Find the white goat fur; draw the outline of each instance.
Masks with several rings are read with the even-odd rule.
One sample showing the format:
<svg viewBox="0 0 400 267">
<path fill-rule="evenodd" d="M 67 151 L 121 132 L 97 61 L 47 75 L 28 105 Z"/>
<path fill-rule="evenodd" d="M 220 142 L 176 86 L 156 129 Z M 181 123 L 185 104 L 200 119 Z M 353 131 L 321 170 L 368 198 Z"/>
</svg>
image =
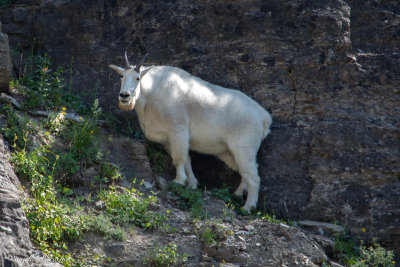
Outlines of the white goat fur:
<svg viewBox="0 0 400 267">
<path fill-rule="evenodd" d="M 176 168 L 176 176 L 174 182 L 184 185 L 186 181 L 189 187 L 196 188 L 198 183 L 192 171 L 188 149 L 202 153 L 215 155 L 233 169 L 239 172 L 242 178 L 241 183 L 234 194 L 243 197 L 244 191 L 248 191 L 247 199 L 243 208 L 249 211 L 257 205 L 260 180 L 257 169 L 256 155 L 262 141 L 268 135 L 272 119 L 267 111 L 246 95 L 236 90 L 227 89 L 207 82 L 198 78 L 179 68 L 167 66 L 140 67 L 140 73 L 136 72 L 133 65 L 126 69 L 112 65 L 109 66 L 123 77 L 119 98 L 119 107 L 124 110 L 136 110 L 142 130 L 149 140 L 162 144 L 170 155 Z"/>
</svg>

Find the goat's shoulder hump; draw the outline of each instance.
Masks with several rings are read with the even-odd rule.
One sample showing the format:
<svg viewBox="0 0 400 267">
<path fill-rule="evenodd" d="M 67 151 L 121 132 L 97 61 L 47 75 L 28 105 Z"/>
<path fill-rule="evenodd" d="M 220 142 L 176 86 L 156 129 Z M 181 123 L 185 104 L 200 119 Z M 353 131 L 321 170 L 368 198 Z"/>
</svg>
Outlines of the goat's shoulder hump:
<svg viewBox="0 0 400 267">
<path fill-rule="evenodd" d="M 160 72 L 165 73 L 174 73 L 184 75 L 191 75 L 191 74 L 184 70 L 178 67 L 171 66 L 167 65 L 157 65 L 159 66 L 154 66 L 152 67 L 152 71 Z"/>
</svg>

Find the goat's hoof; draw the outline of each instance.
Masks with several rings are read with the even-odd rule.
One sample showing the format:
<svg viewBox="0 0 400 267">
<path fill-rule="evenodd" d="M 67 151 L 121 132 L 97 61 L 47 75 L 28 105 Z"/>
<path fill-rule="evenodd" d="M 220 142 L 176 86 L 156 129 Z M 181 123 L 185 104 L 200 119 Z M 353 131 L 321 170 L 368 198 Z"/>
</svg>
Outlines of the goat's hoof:
<svg viewBox="0 0 400 267">
<path fill-rule="evenodd" d="M 185 185 L 185 182 L 179 179 L 175 179 L 173 180 L 171 181 L 173 182 L 181 185 Z"/>
<path fill-rule="evenodd" d="M 195 179 L 188 179 L 188 187 L 191 189 L 196 189 L 198 185 L 198 183 L 197 179 L 193 178 Z"/>
<path fill-rule="evenodd" d="M 189 188 L 194 190 L 195 189 L 197 188 L 197 183 L 193 184 L 188 184 L 188 186 Z"/>
<path fill-rule="evenodd" d="M 236 190 L 233 194 L 238 197 L 242 197 L 244 193 L 244 191 L 242 190 Z"/>
<path fill-rule="evenodd" d="M 255 209 L 255 206 L 253 205 L 244 205 L 243 207 L 243 211 L 244 210 L 248 213 L 250 214 L 253 209 Z"/>
</svg>

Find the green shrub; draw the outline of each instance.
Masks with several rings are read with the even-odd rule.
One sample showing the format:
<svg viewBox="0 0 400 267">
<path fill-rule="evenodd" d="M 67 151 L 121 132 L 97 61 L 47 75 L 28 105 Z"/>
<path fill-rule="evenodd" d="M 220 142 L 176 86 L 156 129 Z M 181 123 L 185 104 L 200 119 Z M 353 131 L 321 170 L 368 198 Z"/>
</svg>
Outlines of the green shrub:
<svg viewBox="0 0 400 267">
<path fill-rule="evenodd" d="M 69 177 L 70 175 L 74 174 L 79 171 L 80 167 L 79 163 L 72 152 L 70 151 L 66 151 L 68 152 L 60 152 L 59 157 L 58 164 L 56 165 L 55 172 L 58 177 L 62 177 L 65 176 Z"/>
<path fill-rule="evenodd" d="M 361 245 L 360 250 L 360 258 L 354 263 L 352 263 L 352 266 L 366 267 L 371 266 L 377 267 L 381 266 L 388 267 L 394 267 L 395 265 L 395 261 L 393 260 L 394 256 L 394 254 L 392 251 L 388 251 L 373 240 L 373 241 L 372 245 L 368 247 Z"/>
<path fill-rule="evenodd" d="M 119 218 L 125 218 L 127 222 L 132 222 L 145 228 L 152 229 L 164 226 L 165 216 L 148 211 L 149 205 L 155 201 L 154 197 L 145 198 L 138 192 L 126 190 L 113 197 L 114 191 L 109 191 L 104 194 L 107 210 L 96 212 L 88 207 L 83 208 L 79 202 L 83 197 L 76 196 L 74 190 L 60 183 L 60 177 L 67 177 L 79 171 L 80 167 L 90 164 L 99 164 L 102 168 L 102 175 L 113 182 L 121 178 L 118 167 L 102 160 L 99 143 L 99 128 L 97 121 L 102 114 L 97 99 L 90 110 L 86 109 L 87 115 L 79 122 L 69 122 L 64 116 L 67 108 L 76 105 L 81 108 L 82 104 L 64 102 L 68 100 L 75 101 L 75 97 L 65 92 L 60 70 L 54 72 L 50 71 L 50 62 L 46 54 L 44 57 L 36 56 L 29 58 L 22 79 L 15 81 L 11 84 L 27 96 L 26 108 L 38 108 L 54 111 L 47 120 L 36 122 L 16 111 L 10 106 L 1 106 L 0 112 L 6 115 L 6 122 L 0 131 L 10 142 L 14 143 L 11 161 L 18 176 L 26 180 L 29 187 L 29 198 L 22 204 L 29 222 L 31 240 L 49 257 L 65 266 L 80 266 L 103 265 L 107 260 L 104 255 L 95 255 L 91 253 L 78 253 L 73 255 L 68 251 L 67 242 L 82 239 L 87 231 L 93 231 L 102 235 L 107 239 L 125 240 L 126 236 L 125 230 L 120 226 Z M 35 142 L 35 149 L 30 143 L 32 133 L 37 133 L 46 141 L 52 141 L 50 136 L 57 135 L 62 138 L 56 141 L 64 143 L 56 153 L 49 145 L 37 145 L 40 141 Z M 123 207 L 135 203 L 134 211 Z"/>
<path fill-rule="evenodd" d="M 357 246 L 349 235 L 345 234 L 336 234 L 334 238 L 335 244 L 335 248 L 337 251 L 337 259 L 346 266 L 356 266 L 365 267 L 372 266 L 377 267 L 382 266 L 387 267 L 391 267 L 395 266 L 395 262 L 393 260 L 394 255 L 392 251 L 388 251 L 382 247 L 373 239 L 372 245 L 368 247 L 363 245 L 363 242 L 361 242 L 361 246 Z"/>
<path fill-rule="evenodd" d="M 103 214 L 101 214 L 97 216 L 92 216 L 90 222 L 89 226 L 89 230 L 100 233 L 101 234 L 107 239 L 113 239 L 122 241 L 126 239 L 126 233 L 124 229 L 123 229 L 118 225 L 114 225 L 109 217 Z"/>
<path fill-rule="evenodd" d="M 59 69 L 55 71 L 51 71 L 51 65 L 50 58 L 45 54 L 44 56 L 36 55 L 28 58 L 29 71 L 20 79 L 20 83 L 25 86 L 22 91 L 26 97 L 25 107 L 28 109 L 41 108 L 46 107 L 52 109 L 57 108 L 61 105 L 62 101 L 63 90 L 64 82 L 61 76 L 63 70 Z"/>
<path fill-rule="evenodd" d="M 218 220 L 207 220 L 196 229 L 197 234 L 201 240 L 204 244 L 210 247 L 214 247 L 218 246 L 225 240 L 226 240 L 228 235 L 232 235 L 232 231 L 224 231 L 223 227 Z"/>
<path fill-rule="evenodd" d="M 231 188 L 225 185 L 223 187 L 219 188 L 214 188 L 211 192 L 212 195 L 219 198 L 225 202 L 226 203 L 238 213 L 238 214 L 243 215 L 248 215 L 248 214 L 242 207 L 244 204 L 244 200 L 232 194 L 231 193 Z"/>
<path fill-rule="evenodd" d="M 45 125 L 48 130 L 56 134 L 57 135 L 61 132 L 65 131 L 66 127 L 65 118 L 65 112 L 66 108 L 64 106 L 60 112 L 54 112 L 50 114 L 45 122 Z"/>
<path fill-rule="evenodd" d="M 190 209 L 190 213 L 191 217 L 196 218 L 203 218 L 207 215 L 205 209 L 204 211 L 203 205 L 202 192 L 195 190 L 189 188 L 173 182 L 168 183 L 168 190 L 178 196 L 180 200 L 179 203 L 180 208 L 185 209 Z"/>
<path fill-rule="evenodd" d="M 64 140 L 68 142 L 69 147 L 74 159 L 80 162 L 91 165 L 95 161 L 100 161 L 102 157 L 100 150 L 100 143 L 98 134 L 100 130 L 99 126 L 97 121 L 101 113 L 99 106 L 98 100 L 95 100 L 92 106 L 91 112 L 86 118 L 79 122 L 72 122 L 69 128 L 65 132 L 63 136 Z"/>
<path fill-rule="evenodd" d="M 120 172 L 119 167 L 114 164 L 108 162 L 104 162 L 101 166 L 102 174 L 103 177 L 107 177 L 112 183 L 114 183 L 118 180 L 122 180 L 122 176 Z"/>
<path fill-rule="evenodd" d="M 202 242 L 211 247 L 217 244 L 216 237 L 217 239 L 217 235 L 216 234 L 211 227 L 207 227 L 201 232 L 200 237 L 202 241 Z"/>
<path fill-rule="evenodd" d="M 336 258 L 347 266 L 350 266 L 356 264 L 358 257 L 359 252 L 357 247 L 354 242 L 349 235 L 345 234 L 337 234 L 334 236 L 335 248 L 337 251 Z"/>
<path fill-rule="evenodd" d="M 150 205 L 158 200 L 153 196 L 145 197 L 139 192 L 134 189 L 130 190 L 122 188 L 122 192 L 118 192 L 115 188 L 111 187 L 111 190 L 107 191 L 103 191 L 100 193 L 100 197 L 105 204 L 106 212 L 114 223 L 132 223 L 137 226 L 147 229 L 156 229 L 164 226 L 165 216 L 149 211 Z"/>
<path fill-rule="evenodd" d="M 156 267 L 160 267 L 169 266 L 180 263 L 183 263 L 187 261 L 188 255 L 186 254 L 179 254 L 177 250 L 177 245 L 173 243 L 169 243 L 168 245 L 164 246 L 159 246 L 156 244 L 154 244 L 153 250 L 148 253 L 148 256 L 146 256 L 143 263 L 147 265 L 155 266 Z"/>
<path fill-rule="evenodd" d="M 36 132 L 36 128 L 30 119 L 26 115 L 22 116 L 16 111 L 14 109 L 10 104 L 4 108 L 3 112 L 5 113 L 6 117 L 6 124 L 2 127 L 1 132 L 4 136 L 9 142 L 14 144 L 17 148 L 21 149 L 30 144 L 30 140 L 28 138 L 29 133 L 33 133 Z"/>
</svg>

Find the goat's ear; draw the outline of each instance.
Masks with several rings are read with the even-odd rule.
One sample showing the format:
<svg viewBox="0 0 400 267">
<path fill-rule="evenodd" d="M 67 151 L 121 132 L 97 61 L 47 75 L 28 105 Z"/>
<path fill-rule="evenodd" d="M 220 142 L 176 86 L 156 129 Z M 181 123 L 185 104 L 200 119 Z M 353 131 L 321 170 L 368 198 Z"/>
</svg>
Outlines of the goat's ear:
<svg viewBox="0 0 400 267">
<path fill-rule="evenodd" d="M 118 74 L 123 75 L 123 74 L 125 70 L 125 69 L 112 64 L 110 64 L 109 67 L 117 72 Z"/>
<path fill-rule="evenodd" d="M 140 71 L 140 77 L 143 77 L 152 67 L 153 66 L 149 67 L 146 67 Z"/>
</svg>

